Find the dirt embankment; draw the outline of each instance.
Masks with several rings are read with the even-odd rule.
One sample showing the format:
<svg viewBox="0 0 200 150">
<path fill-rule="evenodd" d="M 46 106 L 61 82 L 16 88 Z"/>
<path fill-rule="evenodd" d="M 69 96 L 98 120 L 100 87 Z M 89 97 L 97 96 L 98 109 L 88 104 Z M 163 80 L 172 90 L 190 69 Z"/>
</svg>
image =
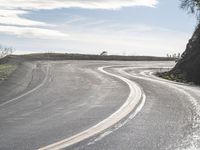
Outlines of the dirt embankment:
<svg viewBox="0 0 200 150">
<path fill-rule="evenodd" d="M 200 85 L 200 24 L 199 24 L 196 29 L 191 39 L 190 39 L 188 43 L 185 51 L 182 55 L 182 57 L 173 69 L 169 72 L 167 72 L 159 75 L 167 79 L 183 82 L 191 82 Z"/>
</svg>

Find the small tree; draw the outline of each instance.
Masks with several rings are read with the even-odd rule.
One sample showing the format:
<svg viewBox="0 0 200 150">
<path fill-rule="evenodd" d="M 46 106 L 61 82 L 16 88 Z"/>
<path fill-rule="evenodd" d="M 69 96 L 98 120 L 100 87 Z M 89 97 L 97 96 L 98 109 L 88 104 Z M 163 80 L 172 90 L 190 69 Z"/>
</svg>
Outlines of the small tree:
<svg viewBox="0 0 200 150">
<path fill-rule="evenodd" d="M 181 59 L 181 53 L 178 53 L 177 58 L 180 59 Z"/>
<path fill-rule="evenodd" d="M 100 56 L 104 56 L 108 54 L 108 52 L 106 51 L 102 51 L 104 52 L 101 52 Z"/>
<path fill-rule="evenodd" d="M 1 44 L 0 47 L 0 58 L 4 57 L 13 53 L 13 51 L 14 51 L 12 47 L 3 47 Z"/>
<path fill-rule="evenodd" d="M 176 53 L 174 53 L 173 56 L 173 58 L 177 58 Z"/>
<path fill-rule="evenodd" d="M 196 14 L 196 15 L 199 21 L 200 19 L 200 0 L 181 0 L 181 8 L 182 8 L 188 11 L 189 13 Z"/>
<path fill-rule="evenodd" d="M 167 53 L 166 57 L 167 55 L 167 59 L 168 58 L 171 56 Z"/>
</svg>

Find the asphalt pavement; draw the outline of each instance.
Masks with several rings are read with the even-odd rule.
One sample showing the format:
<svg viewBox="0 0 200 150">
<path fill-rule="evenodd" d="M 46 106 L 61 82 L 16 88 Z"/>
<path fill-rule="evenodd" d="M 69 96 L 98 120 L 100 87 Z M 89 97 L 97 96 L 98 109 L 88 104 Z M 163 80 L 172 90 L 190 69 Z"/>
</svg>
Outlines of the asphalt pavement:
<svg viewBox="0 0 200 150">
<path fill-rule="evenodd" d="M 145 96 L 145 100 L 144 104 L 139 103 L 125 116 L 113 125 L 111 125 L 99 133 L 91 136 L 65 148 L 65 149 L 96 150 L 149 150 L 172 149 L 200 149 L 200 133 L 199 124 L 200 106 L 199 108 L 200 88 L 192 85 L 179 84 L 160 79 L 152 74 L 157 71 L 163 71 L 173 66 L 174 62 L 144 62 L 94 61 L 39 61 L 41 62 L 24 63 L 6 82 L 0 83 L 0 149 L 4 150 L 29 150 L 43 148 L 47 146 L 69 138 L 96 126 L 100 122 L 108 118 L 122 107 L 129 97 L 131 88 L 123 79 L 136 85 L 142 91 Z M 106 74 L 98 69 L 103 66 L 111 66 L 103 70 L 112 75 Z"/>
</svg>

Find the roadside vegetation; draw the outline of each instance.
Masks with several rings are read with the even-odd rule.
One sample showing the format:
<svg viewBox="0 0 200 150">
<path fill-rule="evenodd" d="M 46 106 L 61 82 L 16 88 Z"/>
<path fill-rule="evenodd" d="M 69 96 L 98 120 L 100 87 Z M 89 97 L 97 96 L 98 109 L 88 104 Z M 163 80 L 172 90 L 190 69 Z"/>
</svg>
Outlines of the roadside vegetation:
<svg viewBox="0 0 200 150">
<path fill-rule="evenodd" d="M 10 74 L 14 72 L 12 71 L 15 71 L 17 67 L 16 65 L 6 64 L 0 64 L 0 81 L 5 80 L 10 76 L 8 75 L 12 75 Z"/>
<path fill-rule="evenodd" d="M 160 72 L 156 73 L 157 76 L 168 80 L 177 82 L 188 83 L 187 80 L 183 74 L 175 74 L 167 72 L 163 72 L 161 73 Z M 193 84 L 191 81 L 190 84 Z"/>
<path fill-rule="evenodd" d="M 12 64 L 4 62 L 3 61 L 5 57 L 12 54 L 13 53 L 13 49 L 12 47 L 8 47 L 0 45 L 0 81 L 5 80 L 14 72 L 15 69 L 16 71 L 17 65 Z"/>
</svg>

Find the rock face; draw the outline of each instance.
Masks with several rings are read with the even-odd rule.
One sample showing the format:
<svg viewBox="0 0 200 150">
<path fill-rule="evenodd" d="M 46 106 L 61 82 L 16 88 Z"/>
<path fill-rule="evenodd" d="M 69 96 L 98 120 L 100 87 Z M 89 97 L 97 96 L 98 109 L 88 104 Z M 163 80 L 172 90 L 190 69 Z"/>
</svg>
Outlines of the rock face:
<svg viewBox="0 0 200 150">
<path fill-rule="evenodd" d="M 177 64 L 170 72 L 172 74 L 177 78 L 181 78 L 189 82 L 193 82 L 197 84 L 200 84 L 200 24 L 199 24 L 196 29 L 192 37 L 189 41 L 186 48 L 185 52 L 182 55 L 182 57 Z"/>
</svg>

